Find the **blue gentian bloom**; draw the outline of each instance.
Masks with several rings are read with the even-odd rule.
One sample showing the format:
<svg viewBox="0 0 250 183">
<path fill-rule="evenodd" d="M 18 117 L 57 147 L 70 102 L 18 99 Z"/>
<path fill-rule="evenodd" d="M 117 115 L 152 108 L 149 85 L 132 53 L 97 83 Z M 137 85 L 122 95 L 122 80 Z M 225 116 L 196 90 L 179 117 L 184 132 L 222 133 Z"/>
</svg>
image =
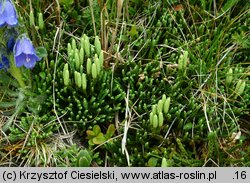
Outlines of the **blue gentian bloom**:
<svg viewBox="0 0 250 183">
<path fill-rule="evenodd" d="M 9 67 L 10 67 L 8 58 L 3 55 L 1 56 L 0 65 L 0 70 L 3 69 L 7 70 Z"/>
<path fill-rule="evenodd" d="M 24 65 L 27 68 L 32 68 L 35 66 L 36 62 L 40 60 L 40 59 L 36 54 L 36 52 L 32 44 L 32 43 L 29 38 L 25 37 L 24 37 L 17 40 L 15 45 L 14 48 L 14 52 L 15 62 L 17 67 L 20 67 Z"/>
<path fill-rule="evenodd" d="M 0 0 L 0 27 L 2 27 L 6 25 L 10 26 L 12 27 L 17 25 L 18 21 L 17 14 L 14 6 L 11 0 Z"/>
<path fill-rule="evenodd" d="M 7 44 L 7 51 L 9 52 L 13 52 L 13 49 L 15 44 L 15 40 L 14 36 L 12 36 L 8 39 Z"/>
<path fill-rule="evenodd" d="M 3 37 L 4 35 L 4 40 L 6 40 L 7 53 L 9 53 L 13 52 L 13 50 L 16 40 L 19 35 L 19 31 L 15 28 L 7 28 L 9 29 L 5 29 L 4 33 Z"/>
</svg>

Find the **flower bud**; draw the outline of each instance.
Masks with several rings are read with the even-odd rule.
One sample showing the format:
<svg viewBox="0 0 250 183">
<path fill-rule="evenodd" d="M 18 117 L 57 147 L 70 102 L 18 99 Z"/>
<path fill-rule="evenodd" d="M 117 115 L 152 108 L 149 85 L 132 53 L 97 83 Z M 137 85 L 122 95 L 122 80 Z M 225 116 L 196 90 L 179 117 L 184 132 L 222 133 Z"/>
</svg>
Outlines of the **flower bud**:
<svg viewBox="0 0 250 183">
<path fill-rule="evenodd" d="M 164 120 L 163 113 L 161 111 L 158 115 L 158 122 L 160 124 L 158 124 L 160 128 L 163 124 Z"/>
<path fill-rule="evenodd" d="M 72 49 L 71 44 L 69 42 L 67 45 L 67 53 L 68 57 L 70 57 L 72 52 L 71 53 Z"/>
<path fill-rule="evenodd" d="M 183 55 L 180 55 L 179 59 L 178 60 L 178 68 L 179 70 L 183 70 L 184 66 L 182 65 L 184 65 L 183 62 Z"/>
<path fill-rule="evenodd" d="M 74 56 L 75 66 L 76 70 L 79 70 L 80 68 L 80 61 L 78 51 L 78 49 L 75 49 L 74 52 Z"/>
<path fill-rule="evenodd" d="M 84 48 L 84 36 L 80 38 L 80 44 L 81 48 L 85 49 Z"/>
<path fill-rule="evenodd" d="M 96 53 L 94 57 L 94 62 L 96 65 L 97 70 L 97 74 L 98 76 L 101 70 L 101 68 L 98 56 L 97 55 Z"/>
<path fill-rule="evenodd" d="M 236 83 L 236 87 L 235 91 L 237 95 L 239 95 L 243 94 L 246 84 L 246 82 L 242 80 L 239 80 L 237 84 Z"/>
<path fill-rule="evenodd" d="M 92 63 L 90 58 L 88 58 L 87 61 L 87 67 L 86 65 L 87 69 L 87 74 L 90 75 L 92 70 Z"/>
<path fill-rule="evenodd" d="M 100 55 L 101 49 L 101 43 L 98 36 L 95 36 L 95 40 L 94 45 L 95 43 L 95 49 L 98 55 Z"/>
<path fill-rule="evenodd" d="M 81 87 L 81 74 L 79 72 L 75 71 L 74 74 L 75 80 L 75 84 L 79 87 Z"/>
<path fill-rule="evenodd" d="M 226 85 L 228 85 L 228 87 L 231 83 L 233 79 L 233 71 L 231 67 L 226 74 Z"/>
<path fill-rule="evenodd" d="M 162 158 L 161 167 L 168 167 L 168 163 L 166 159 L 167 158 L 162 157 L 164 158 Z"/>
<path fill-rule="evenodd" d="M 178 60 L 178 69 L 181 70 L 185 70 L 187 66 L 188 60 L 188 52 L 187 51 L 183 51 L 185 52 L 181 55 L 180 56 Z"/>
<path fill-rule="evenodd" d="M 30 11 L 29 20 L 30 26 L 34 26 L 35 24 L 34 18 L 34 14 L 32 10 Z"/>
<path fill-rule="evenodd" d="M 86 74 L 84 72 L 82 75 L 82 80 L 81 78 L 82 83 L 82 87 L 84 92 L 86 92 L 87 84 Z"/>
<path fill-rule="evenodd" d="M 71 43 L 72 49 L 73 50 L 75 50 L 77 48 L 76 44 L 76 40 L 73 38 Z"/>
<path fill-rule="evenodd" d="M 40 11 L 40 13 L 38 13 L 38 25 L 39 29 L 43 30 L 44 28 L 44 24 L 43 15 Z"/>
<path fill-rule="evenodd" d="M 161 111 L 162 113 L 163 105 L 163 101 L 161 100 L 158 101 L 157 109 L 157 113 L 158 115 Z"/>
<path fill-rule="evenodd" d="M 82 65 L 84 61 L 84 49 L 82 48 L 80 48 L 79 55 L 80 65 Z"/>
<path fill-rule="evenodd" d="M 166 101 L 166 96 L 167 95 L 163 94 L 162 98 L 163 106 Z"/>
<path fill-rule="evenodd" d="M 88 36 L 84 34 L 84 38 L 83 45 L 85 47 L 83 47 L 87 57 L 88 59 L 90 56 L 90 44 Z"/>
<path fill-rule="evenodd" d="M 158 116 L 155 114 L 153 118 L 153 128 L 157 128 L 158 126 Z"/>
<path fill-rule="evenodd" d="M 157 107 L 158 106 L 154 105 L 153 104 L 152 109 L 153 114 L 157 114 Z"/>
<path fill-rule="evenodd" d="M 85 110 L 88 110 L 88 102 L 86 98 L 84 98 L 83 101 L 83 106 Z"/>
<path fill-rule="evenodd" d="M 98 78 L 97 77 L 97 67 L 95 63 L 93 63 L 92 66 L 92 70 L 91 71 L 93 80 L 94 79 Z"/>
<path fill-rule="evenodd" d="M 183 56 L 183 69 L 186 69 L 188 61 L 188 52 L 186 51 L 184 51 Z"/>
<path fill-rule="evenodd" d="M 63 73 L 63 78 L 65 87 L 66 86 L 68 86 L 70 79 L 69 78 L 69 74 L 68 65 L 67 62 L 64 66 Z"/>
<path fill-rule="evenodd" d="M 170 98 L 169 96 L 166 100 L 166 102 L 164 104 L 164 108 L 163 109 L 165 114 L 167 114 L 169 110 L 170 104 Z"/>
</svg>

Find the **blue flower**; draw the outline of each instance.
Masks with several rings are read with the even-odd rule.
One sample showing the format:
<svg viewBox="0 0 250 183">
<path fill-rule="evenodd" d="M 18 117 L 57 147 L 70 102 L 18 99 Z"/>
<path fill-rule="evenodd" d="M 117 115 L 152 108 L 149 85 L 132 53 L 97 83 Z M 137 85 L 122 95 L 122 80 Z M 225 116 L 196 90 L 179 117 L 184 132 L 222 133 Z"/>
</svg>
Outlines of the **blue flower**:
<svg viewBox="0 0 250 183">
<path fill-rule="evenodd" d="M 8 58 L 3 55 L 1 56 L 0 65 L 0 70 L 3 69 L 7 70 L 9 67 L 10 67 Z"/>
<path fill-rule="evenodd" d="M 15 28 L 9 28 L 5 30 L 4 33 L 4 40 L 6 40 L 7 53 L 9 53 L 13 52 L 13 50 L 16 40 L 19 35 L 19 31 Z"/>
<path fill-rule="evenodd" d="M 35 65 L 37 61 L 41 60 L 36 54 L 36 52 L 32 44 L 32 43 L 29 38 L 25 37 L 24 37 L 17 40 L 15 45 L 14 48 L 14 52 L 15 62 L 17 67 L 20 67 L 24 65 L 27 68 L 33 68 Z"/>
<path fill-rule="evenodd" d="M 15 44 L 15 40 L 14 36 L 12 36 L 8 39 L 7 44 L 7 51 L 9 52 L 13 52 L 13 49 Z"/>
<path fill-rule="evenodd" d="M 15 8 L 12 2 L 13 1 L 7 0 L 0 0 L 0 27 L 2 27 L 6 25 L 11 26 L 11 27 L 16 26 L 18 22 L 17 15 Z"/>
</svg>

